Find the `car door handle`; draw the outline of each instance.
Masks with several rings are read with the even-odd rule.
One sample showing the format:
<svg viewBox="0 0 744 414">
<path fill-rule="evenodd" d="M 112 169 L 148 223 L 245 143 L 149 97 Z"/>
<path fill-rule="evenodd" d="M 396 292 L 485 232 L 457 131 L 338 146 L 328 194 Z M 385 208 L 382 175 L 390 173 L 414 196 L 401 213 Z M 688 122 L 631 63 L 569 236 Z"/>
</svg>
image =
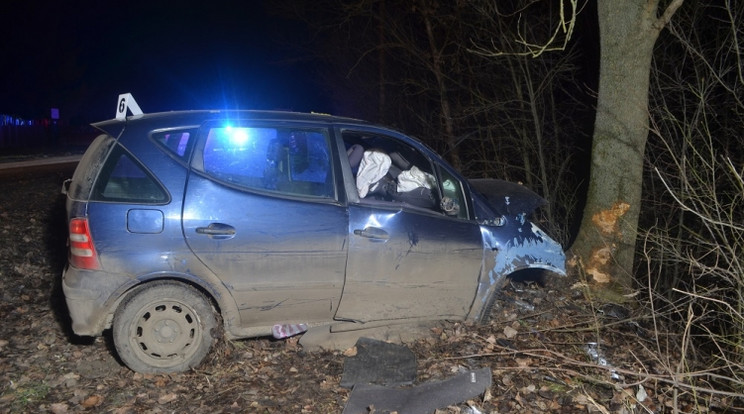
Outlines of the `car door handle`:
<svg viewBox="0 0 744 414">
<path fill-rule="evenodd" d="M 373 227 L 368 227 L 364 229 L 355 229 L 354 234 L 362 237 L 379 240 L 389 240 L 389 234 L 384 230 L 379 228 Z"/>
<path fill-rule="evenodd" d="M 229 225 L 221 223 L 212 223 L 205 227 L 196 227 L 196 234 L 203 234 L 216 239 L 225 239 L 230 238 L 234 236 L 236 232 L 235 228 Z"/>
</svg>

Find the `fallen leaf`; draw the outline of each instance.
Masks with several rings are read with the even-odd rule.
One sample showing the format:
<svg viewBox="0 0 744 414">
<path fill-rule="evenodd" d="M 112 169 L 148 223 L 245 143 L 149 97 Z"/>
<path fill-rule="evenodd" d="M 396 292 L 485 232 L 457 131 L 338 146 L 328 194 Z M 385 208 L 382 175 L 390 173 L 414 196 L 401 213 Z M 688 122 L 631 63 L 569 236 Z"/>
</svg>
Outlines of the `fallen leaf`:
<svg viewBox="0 0 744 414">
<path fill-rule="evenodd" d="M 570 289 L 575 290 L 581 290 L 585 289 L 589 287 L 587 283 L 581 282 L 577 282 L 570 287 Z"/>
<path fill-rule="evenodd" d="M 103 401 L 103 397 L 99 395 L 91 395 L 82 402 L 81 404 L 84 408 L 88 409 L 99 406 Z"/>
<path fill-rule="evenodd" d="M 65 403 L 52 403 L 50 407 L 50 411 L 54 414 L 67 414 L 69 409 L 69 406 Z"/>
<path fill-rule="evenodd" d="M 530 358 L 516 358 L 515 360 L 518 366 L 523 367 L 531 366 L 531 365 L 533 362 L 534 361 Z"/>
<path fill-rule="evenodd" d="M 178 397 L 178 395 L 174 393 L 170 393 L 162 395 L 158 398 L 158 403 L 161 404 L 166 404 L 176 400 Z"/>
<path fill-rule="evenodd" d="M 483 402 L 487 402 L 491 400 L 493 398 L 491 392 L 490 388 L 487 388 L 482 398 Z"/>
<path fill-rule="evenodd" d="M 506 375 L 501 378 L 501 382 L 506 386 L 509 387 L 513 384 L 511 375 Z"/>
<path fill-rule="evenodd" d="M 358 351 L 356 346 L 352 346 L 354 347 L 349 348 L 343 352 L 343 355 L 347 357 L 351 357 L 356 356 Z"/>
</svg>

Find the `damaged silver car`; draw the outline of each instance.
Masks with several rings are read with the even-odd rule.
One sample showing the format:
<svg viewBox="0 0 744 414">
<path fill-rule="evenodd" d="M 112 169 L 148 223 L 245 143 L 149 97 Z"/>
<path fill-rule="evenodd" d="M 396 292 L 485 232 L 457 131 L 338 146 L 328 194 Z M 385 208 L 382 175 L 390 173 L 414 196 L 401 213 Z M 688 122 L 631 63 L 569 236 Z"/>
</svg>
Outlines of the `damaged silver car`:
<svg viewBox="0 0 744 414">
<path fill-rule="evenodd" d="M 64 185 L 69 229 L 69 263 L 63 273 L 63 287 L 75 334 L 95 337 L 110 329 L 119 358 L 132 369 L 141 372 L 177 372 L 197 366 L 206 356 L 216 336 L 239 338 L 273 335 L 280 338 L 318 328 L 338 332 L 416 321 L 487 319 L 495 294 L 507 276 L 536 268 L 563 275 L 565 258 L 561 247 L 527 218 L 543 200 L 522 186 L 497 180 L 467 180 L 421 142 L 393 130 L 352 119 L 316 114 L 251 111 L 189 111 L 143 114 L 129 94 L 121 95 L 114 119 L 93 125 L 102 132 L 86 151 L 71 180 Z"/>
</svg>

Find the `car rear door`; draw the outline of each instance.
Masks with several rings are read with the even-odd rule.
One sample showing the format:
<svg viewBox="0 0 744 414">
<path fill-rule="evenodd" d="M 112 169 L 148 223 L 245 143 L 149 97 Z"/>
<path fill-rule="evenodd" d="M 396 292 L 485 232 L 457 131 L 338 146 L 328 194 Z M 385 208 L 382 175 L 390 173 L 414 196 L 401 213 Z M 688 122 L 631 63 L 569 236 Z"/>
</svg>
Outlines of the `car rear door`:
<svg viewBox="0 0 744 414">
<path fill-rule="evenodd" d="M 234 296 L 244 325 L 262 325 L 293 321 L 306 322 L 330 319 L 337 308 L 343 284 L 347 250 L 348 219 L 346 209 L 338 202 L 334 174 L 334 155 L 328 129 L 315 127 L 275 127 L 268 125 L 245 124 L 238 126 L 212 125 L 202 129 L 185 196 L 183 218 L 183 231 L 189 246 L 202 262 L 218 275 Z"/>
</svg>

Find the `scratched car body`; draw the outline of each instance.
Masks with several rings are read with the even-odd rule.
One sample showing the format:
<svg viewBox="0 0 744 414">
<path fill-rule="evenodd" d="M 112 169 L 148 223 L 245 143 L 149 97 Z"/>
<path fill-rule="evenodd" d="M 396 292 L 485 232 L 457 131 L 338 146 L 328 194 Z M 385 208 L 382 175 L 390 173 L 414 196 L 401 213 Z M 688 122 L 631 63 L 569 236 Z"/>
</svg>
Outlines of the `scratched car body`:
<svg viewBox="0 0 744 414">
<path fill-rule="evenodd" d="M 65 188 L 69 233 L 69 263 L 63 273 L 63 287 L 75 334 L 97 337 L 110 327 L 118 355 L 131 369 L 143 372 L 171 372 L 191 369 L 206 357 L 217 331 L 230 338 L 289 335 L 309 329 L 329 329 L 336 332 L 421 320 L 486 320 L 496 292 L 507 276 L 534 268 L 564 275 L 564 255 L 561 247 L 527 218 L 542 200 L 521 186 L 496 180 L 466 180 L 424 144 L 399 132 L 353 119 L 314 114 L 250 111 L 189 111 L 148 114 L 123 115 L 131 105 L 123 101 L 115 119 L 94 124 L 102 133 L 90 146 Z"/>
</svg>

